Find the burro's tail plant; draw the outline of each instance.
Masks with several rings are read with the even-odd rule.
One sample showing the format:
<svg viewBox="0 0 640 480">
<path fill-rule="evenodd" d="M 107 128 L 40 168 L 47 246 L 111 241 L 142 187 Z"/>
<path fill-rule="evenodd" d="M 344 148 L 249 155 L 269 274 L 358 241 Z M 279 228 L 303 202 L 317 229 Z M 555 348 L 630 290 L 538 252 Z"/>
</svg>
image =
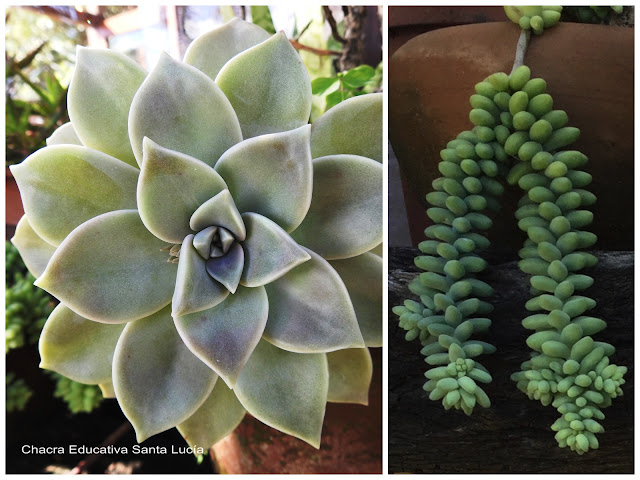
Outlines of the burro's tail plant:
<svg viewBox="0 0 640 480">
<path fill-rule="evenodd" d="M 497 199 L 504 189 L 497 179 L 503 177 L 508 185 L 517 185 L 525 192 L 515 212 L 519 227 L 528 237 L 519 253 L 521 270 L 530 276 L 532 298 L 524 307 L 534 313 L 521 321 L 524 327 L 535 332 L 527 338 L 527 344 L 534 352 L 511 377 L 519 389 L 531 398 L 556 408 L 562 416 L 551 426 L 560 447 L 568 447 L 580 454 L 599 447 L 595 434 L 605 431 L 599 422 L 604 418 L 603 409 L 622 393 L 623 376 L 628 368 L 609 363 L 616 349 L 610 344 L 594 340 L 593 336 L 607 327 L 605 321 L 587 314 L 597 303 L 583 292 L 593 284 L 593 278 L 580 272 L 597 264 L 597 258 L 584 250 L 594 245 L 598 237 L 584 229 L 593 221 L 593 214 L 588 209 L 597 199 L 587 188 L 593 178 L 584 169 L 588 160 L 582 152 L 564 149 L 578 139 L 580 131 L 568 125 L 568 113 L 555 108 L 544 78 L 532 78 L 530 69 L 521 63 L 528 38 L 523 31 L 512 73 L 494 73 L 475 86 L 469 119 L 475 126 L 447 144 L 438 167 L 442 177 L 433 181 L 434 191 L 425 197 L 431 206 L 426 212 L 435 224 L 424 230 L 428 239 L 418 246 L 425 255 L 416 257 L 415 264 L 424 271 L 408 287 L 421 301 L 408 300 L 393 309 L 407 333 L 406 340 L 420 339 L 427 364 L 436 366 L 424 373 L 428 380 L 424 386 L 431 400 L 441 400 L 445 408 L 461 408 L 469 415 L 477 403 L 488 408 L 489 400 L 478 383 L 489 383 L 492 377 L 474 358 L 480 354 L 492 352 L 496 349 L 487 343 L 471 339 L 471 335 L 488 329 L 492 321 L 479 315 L 491 312 L 493 306 L 479 298 L 491 296 L 492 288 L 476 277 L 487 265 L 477 253 L 489 246 L 489 240 L 479 232 L 490 228 L 491 221 L 484 211 L 500 208 Z"/>
<path fill-rule="evenodd" d="M 149 74 L 120 52 L 80 47 L 68 97 L 70 122 L 55 132 L 46 146 L 12 169 L 21 191 L 25 212 L 13 240 L 39 285 L 61 301 L 47 321 L 40 340 L 41 366 L 80 382 L 100 385 L 106 397 L 115 397 L 136 430 L 138 442 L 175 426 L 191 446 L 205 450 L 237 427 L 246 412 L 269 425 L 319 447 L 326 402 L 367 403 L 372 366 L 368 347 L 381 347 L 381 257 L 369 252 L 382 242 L 381 94 L 363 95 L 340 104 L 310 125 L 311 89 L 306 67 L 283 33 L 271 35 L 254 25 L 237 19 L 195 40 L 182 63 L 164 54 Z"/>
</svg>

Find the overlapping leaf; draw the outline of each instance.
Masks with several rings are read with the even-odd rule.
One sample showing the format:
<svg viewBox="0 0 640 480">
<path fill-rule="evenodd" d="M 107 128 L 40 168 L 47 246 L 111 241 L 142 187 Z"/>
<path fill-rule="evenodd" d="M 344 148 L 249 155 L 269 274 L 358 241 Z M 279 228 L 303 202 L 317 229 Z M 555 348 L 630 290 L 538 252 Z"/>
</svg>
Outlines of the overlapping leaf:
<svg viewBox="0 0 640 480">
<path fill-rule="evenodd" d="M 249 413 L 261 421 L 283 432 L 301 439 L 319 449 L 322 425 L 326 406 L 329 377 L 326 354 L 301 354 L 289 352 L 278 348 L 265 341 L 260 341 L 239 377 L 234 390 L 239 400 Z"/>
<path fill-rule="evenodd" d="M 29 223 L 26 214 L 17 223 L 15 234 L 11 240 L 18 250 L 29 272 L 36 278 L 40 276 L 44 271 L 51 257 L 55 251 L 55 247 L 41 239 L 31 227 Z"/>
<path fill-rule="evenodd" d="M 80 383 L 91 384 L 107 383 L 111 381 L 112 373 L 112 359 L 117 342 L 125 326 L 124 324 L 109 325 L 92 321 L 78 315 L 61 303 L 53 311 L 47 321 L 40 336 L 39 347 L 41 359 L 40 367 L 45 369 L 52 370 Z"/>
<path fill-rule="evenodd" d="M 136 208 L 135 191 L 139 170 L 103 153 L 89 148 L 73 145 L 56 145 L 38 150 L 20 164 L 12 166 L 11 170 L 19 186 L 25 212 L 34 231 L 48 243 L 58 246 L 71 231 L 84 222 L 100 214 L 116 210 Z"/>
<path fill-rule="evenodd" d="M 184 422 L 196 412 L 209 396 L 217 380 L 217 375 L 196 357 L 183 342 L 175 328 L 169 306 L 146 318 L 127 324 L 115 349 L 113 368 L 113 384 L 118 401 L 124 413 L 135 428 L 138 442 L 142 442 L 147 438 Z"/>
<path fill-rule="evenodd" d="M 133 60 L 122 53 L 111 50 L 77 47 L 77 60 L 67 99 L 69 116 L 77 135 L 84 145 L 101 151 L 134 166 L 136 163 L 129 139 L 127 121 L 130 107 L 135 94 L 145 78 L 146 72 Z"/>
<path fill-rule="evenodd" d="M 243 139 L 236 114 L 225 96 L 211 79 L 195 68 L 174 60 L 164 53 L 134 97 L 129 116 L 129 133 L 135 156 L 140 165 L 143 160 L 143 138 L 147 137 L 166 148 L 189 155 L 213 166 L 223 152 Z"/>
<path fill-rule="evenodd" d="M 346 288 L 338 275 L 328 262 L 308 249 L 311 259 L 295 268 L 266 286 L 269 302 L 269 317 L 263 337 L 271 343 L 285 350 L 302 353 L 312 353 L 325 352 L 352 347 L 364 347 L 363 339 L 359 329 L 355 313 Z"/>
<path fill-rule="evenodd" d="M 306 124 L 309 119 L 311 108 L 311 87 L 307 71 L 301 59 L 284 34 L 280 32 L 267 40 L 235 56 L 221 69 L 216 79 L 216 84 L 220 87 L 232 104 L 242 127 L 242 134 L 245 139 L 269 133 L 281 132 L 294 129 Z"/>
<path fill-rule="evenodd" d="M 363 157 L 352 155 L 334 155 L 314 159 L 313 164 L 314 169 L 312 202 L 307 215 L 302 223 L 291 235 L 299 244 L 309 248 L 327 259 L 337 259 L 355 256 L 372 249 L 382 241 L 382 166 L 379 162 Z"/>
<path fill-rule="evenodd" d="M 327 357 L 329 369 L 329 378 L 328 401 L 332 402 L 347 403 L 355 403 L 368 405 L 368 393 L 373 371 L 371 356 L 367 348 L 359 348 L 355 349 L 346 349 L 333 352 L 327 353 Z"/>
<path fill-rule="evenodd" d="M 216 164 L 215 169 L 225 180 L 237 207 L 241 213 L 248 212 L 258 213 L 274 221 L 286 231 L 291 232 L 303 221 L 311 202 L 313 181 L 312 176 L 311 154 L 309 146 L 310 126 L 306 125 L 288 132 L 264 135 L 246 140 L 235 146 L 225 153 Z"/>
<path fill-rule="evenodd" d="M 159 310 L 170 302 L 175 285 L 176 265 L 167 262 L 167 252 L 160 250 L 167 245 L 149 233 L 143 224 L 136 210 L 121 210 L 103 214 L 84 223 L 70 234 L 55 252 L 42 276 L 35 282 L 36 286 L 48 291 L 77 313 L 89 319 L 106 323 L 121 323 L 145 317 Z"/>
</svg>

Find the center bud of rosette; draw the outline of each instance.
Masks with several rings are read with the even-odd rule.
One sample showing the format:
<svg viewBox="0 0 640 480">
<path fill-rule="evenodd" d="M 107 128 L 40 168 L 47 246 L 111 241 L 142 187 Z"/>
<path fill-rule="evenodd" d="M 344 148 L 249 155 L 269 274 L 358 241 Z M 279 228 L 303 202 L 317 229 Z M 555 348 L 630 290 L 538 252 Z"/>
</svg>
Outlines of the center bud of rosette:
<svg viewBox="0 0 640 480">
<path fill-rule="evenodd" d="M 201 257 L 205 260 L 206 270 L 209 275 L 215 280 L 221 283 L 233 294 L 236 290 L 244 264 L 244 253 L 242 247 L 233 234 L 227 229 L 221 226 L 209 226 L 198 232 L 193 239 L 193 246 Z"/>
</svg>

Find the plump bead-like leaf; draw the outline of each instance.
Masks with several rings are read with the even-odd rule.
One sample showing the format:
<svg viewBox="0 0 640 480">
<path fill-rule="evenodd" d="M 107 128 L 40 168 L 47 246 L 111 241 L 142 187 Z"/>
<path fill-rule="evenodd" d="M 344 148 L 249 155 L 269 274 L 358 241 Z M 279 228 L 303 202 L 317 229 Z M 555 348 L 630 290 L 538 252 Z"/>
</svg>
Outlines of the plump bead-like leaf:
<svg viewBox="0 0 640 480">
<path fill-rule="evenodd" d="M 274 221 L 286 231 L 291 233 L 303 220 L 311 203 L 313 180 L 313 173 L 309 143 L 311 126 L 305 125 L 295 130 L 256 137 L 243 141 L 224 153 L 215 166 L 215 170 L 223 177 L 240 212 L 253 212 L 258 213 Z"/>
<path fill-rule="evenodd" d="M 208 449 L 228 435 L 237 427 L 244 417 L 246 411 L 237 399 L 233 391 L 223 382 L 217 381 L 211 394 L 198 410 L 189 418 L 177 426 L 178 430 L 190 446 Z"/>
<path fill-rule="evenodd" d="M 383 148 L 381 136 L 383 127 L 382 122 L 382 93 L 376 93 L 365 95 L 360 95 L 346 100 L 333 107 L 313 123 L 311 137 L 311 149 L 313 158 L 341 154 L 350 154 L 367 157 L 382 163 L 382 157 Z"/>
<path fill-rule="evenodd" d="M 254 213 L 244 213 L 242 217 L 247 231 L 246 240 L 242 243 L 245 254 L 245 266 L 240 282 L 244 286 L 254 287 L 264 285 L 278 278 L 296 266 L 310 258 L 308 253 L 291 239 L 287 233 L 275 223 L 264 216 Z"/>
<path fill-rule="evenodd" d="M 226 299 L 229 294 L 229 290 L 209 275 L 206 268 L 206 262 L 199 254 L 193 245 L 193 235 L 188 235 L 181 246 L 175 288 L 172 301 L 172 316 L 177 317 L 209 309 L 217 305 Z"/>
<path fill-rule="evenodd" d="M 216 83 L 223 91 L 233 106 L 242 127 L 242 134 L 245 139 L 260 135 L 291 130 L 306 124 L 309 119 L 311 108 L 311 86 L 307 71 L 300 57 L 284 34 L 280 32 L 267 40 L 237 55 L 224 65 L 216 78 Z"/>
<path fill-rule="evenodd" d="M 56 129 L 46 140 L 46 145 L 49 146 L 67 144 L 82 146 L 83 145 L 80 139 L 79 139 L 71 122 L 67 122 Z M 136 166 L 135 164 L 132 165 Z"/>
<path fill-rule="evenodd" d="M 135 157 L 140 165 L 143 161 L 143 138 L 147 137 L 167 148 L 192 156 L 212 166 L 225 151 L 243 139 L 239 123 L 231 104 L 213 81 L 194 67 L 174 60 L 164 53 L 134 97 L 129 116 L 129 133 Z"/>
<path fill-rule="evenodd" d="M 195 356 L 184 343 L 176 331 L 169 306 L 146 318 L 127 324 L 116 346 L 113 365 L 113 383 L 117 399 L 123 412 L 135 428 L 137 437 L 139 443 L 152 436 L 182 423 L 194 414 L 210 395 L 218 376 Z"/>
<path fill-rule="evenodd" d="M 345 348 L 364 347 L 364 342 L 358 326 L 356 315 L 347 290 L 339 275 L 325 259 L 307 249 L 311 259 L 265 286 L 269 300 L 269 318 L 264 333 L 264 339 L 284 350 L 301 353 L 315 353 L 333 351 Z"/>
<path fill-rule="evenodd" d="M 351 403 L 356 403 L 364 405 L 368 405 L 368 393 L 372 375 L 372 363 L 371 356 L 367 348 L 358 348 L 354 349 L 345 349 L 327 353 L 327 357 L 329 369 L 329 381 L 328 402 Z"/>
<path fill-rule="evenodd" d="M 361 255 L 347 259 L 330 261 L 331 266 L 337 271 L 346 287 L 355 310 L 359 326 L 366 346 L 371 347 L 381 347 L 383 342 L 382 331 L 382 294 L 383 290 L 382 271 L 382 258 L 368 252 Z"/>
<path fill-rule="evenodd" d="M 113 157 L 89 148 L 73 145 L 56 145 L 38 150 L 21 163 L 10 167 L 19 187 L 25 211 L 31 226 L 39 236 L 52 245 L 59 245 L 72 230 L 84 222 L 100 214 L 116 210 L 136 208 L 135 190 L 139 172 L 136 168 L 126 164 Z"/>
<path fill-rule="evenodd" d="M 78 315 L 61 303 L 53 311 L 47 321 L 40 337 L 39 348 L 41 359 L 40 367 L 45 369 L 52 370 L 77 382 L 88 384 L 97 384 L 111 381 L 112 361 L 117 342 L 126 324 L 107 325 L 86 319 Z"/>
<path fill-rule="evenodd" d="M 105 323 L 120 323 L 143 318 L 159 310 L 170 302 L 175 285 L 176 265 L 167 262 L 168 253 L 160 250 L 167 245 L 153 236 L 145 227 L 136 210 L 120 210 L 101 215 L 86 222 L 71 233 L 55 252 L 43 275 L 34 283 L 62 301 L 70 308 L 84 317 Z"/>
<path fill-rule="evenodd" d="M 46 242 L 38 236 L 30 225 L 25 214 L 17 224 L 15 233 L 11 241 L 18 250 L 27 268 L 32 275 L 37 278 L 43 273 L 51 257 L 57 248 Z"/>
<path fill-rule="evenodd" d="M 133 166 L 137 166 L 129 138 L 127 123 L 129 112 L 133 98 L 146 76 L 146 72 L 133 60 L 122 53 L 111 50 L 87 48 L 79 46 L 77 50 L 77 60 L 73 76 L 69 86 L 68 99 L 68 113 L 78 137 L 83 144 L 117 158 Z"/>
<path fill-rule="evenodd" d="M 257 25 L 234 17 L 233 19 L 220 27 L 196 38 L 189 46 L 185 54 L 184 62 L 197 68 L 214 80 L 224 64 L 236 55 L 268 39 L 270 35 L 263 29 Z"/>
<path fill-rule="evenodd" d="M 328 259 L 348 258 L 365 252 L 382 242 L 382 165 L 374 160 L 353 155 L 335 155 L 314 159 L 313 195 L 310 208 L 303 222 L 291 235 L 298 243 L 313 250 Z"/>
<path fill-rule="evenodd" d="M 249 413 L 261 421 L 283 432 L 301 439 L 319 449 L 321 432 L 327 398 L 329 379 L 327 359 L 325 354 L 297 354 L 280 349 L 265 341 L 260 341 L 239 377 L 234 390 L 239 400 Z"/>
<path fill-rule="evenodd" d="M 137 190 L 138 209 L 145 226 L 157 237 L 169 243 L 181 243 L 185 236 L 193 232 L 190 227 L 190 218 L 200 206 L 226 188 L 226 184 L 217 172 L 204 163 L 190 156 L 166 148 L 145 137 L 144 146 L 144 158 Z"/>
<path fill-rule="evenodd" d="M 176 326 L 182 338 L 194 354 L 221 376 L 229 386 L 233 387 L 241 371 L 262 335 L 267 319 L 269 304 L 264 287 L 249 288 L 239 287 L 235 294 L 229 296 L 221 303 L 211 308 L 187 315 L 175 317 Z"/>
<path fill-rule="evenodd" d="M 195 232 L 199 232 L 206 228 L 211 226 L 222 227 L 230 231 L 238 241 L 243 241 L 246 236 L 246 230 L 240 214 L 228 189 L 226 189 L 221 191 L 203 204 L 194 212 L 189 221 L 190 228 Z"/>
</svg>

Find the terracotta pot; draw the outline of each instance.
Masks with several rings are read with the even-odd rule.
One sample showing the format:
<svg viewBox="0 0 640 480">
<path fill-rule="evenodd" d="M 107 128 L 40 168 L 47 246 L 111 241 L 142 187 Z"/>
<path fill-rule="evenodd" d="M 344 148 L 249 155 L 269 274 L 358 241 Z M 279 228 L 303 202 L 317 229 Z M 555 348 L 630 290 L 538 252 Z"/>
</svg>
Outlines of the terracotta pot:
<svg viewBox="0 0 640 480">
<path fill-rule="evenodd" d="M 248 415 L 234 432 L 218 443 L 209 451 L 220 473 L 234 474 L 265 473 L 307 474 L 314 473 L 382 473 L 382 445 L 381 348 L 371 349 L 374 368 L 368 406 L 328 403 L 321 438 L 321 448 L 317 449 L 300 440 L 269 427 Z"/>
<path fill-rule="evenodd" d="M 534 77 L 543 77 L 554 100 L 554 108 L 565 110 L 569 116 L 569 125 L 581 128 L 581 138 L 569 148 L 580 150 L 591 159 L 585 170 L 594 175 L 590 188 L 599 200 L 592 208 L 596 219 L 588 228 L 599 236 L 597 248 L 611 250 L 633 250 L 633 88 L 634 84 L 633 29 L 607 26 L 562 23 L 531 40 L 525 59 Z M 398 50 L 390 60 L 389 117 L 390 139 L 404 175 L 415 196 L 426 208 L 425 194 L 431 191 L 431 181 L 440 175 L 437 169 L 440 150 L 461 131 L 473 128 L 469 120 L 469 96 L 474 93 L 474 85 L 490 74 L 499 71 L 510 72 L 520 29 L 510 22 L 467 25 L 436 30 L 414 38 Z M 518 188 L 508 188 L 502 201 L 503 211 L 495 218 L 490 237 L 496 246 L 517 249 L 524 234 L 518 231 L 513 213 L 521 192 Z M 424 239 L 421 231 L 428 222 L 423 212 L 420 218 L 409 219 L 411 223 L 420 224 L 419 236 L 414 229 L 412 237 L 414 244 Z"/>
<path fill-rule="evenodd" d="M 15 231 L 15 227 L 20 219 L 24 215 L 24 211 L 18 187 L 14 178 L 9 168 L 6 168 L 6 238 L 9 239 Z"/>
</svg>

